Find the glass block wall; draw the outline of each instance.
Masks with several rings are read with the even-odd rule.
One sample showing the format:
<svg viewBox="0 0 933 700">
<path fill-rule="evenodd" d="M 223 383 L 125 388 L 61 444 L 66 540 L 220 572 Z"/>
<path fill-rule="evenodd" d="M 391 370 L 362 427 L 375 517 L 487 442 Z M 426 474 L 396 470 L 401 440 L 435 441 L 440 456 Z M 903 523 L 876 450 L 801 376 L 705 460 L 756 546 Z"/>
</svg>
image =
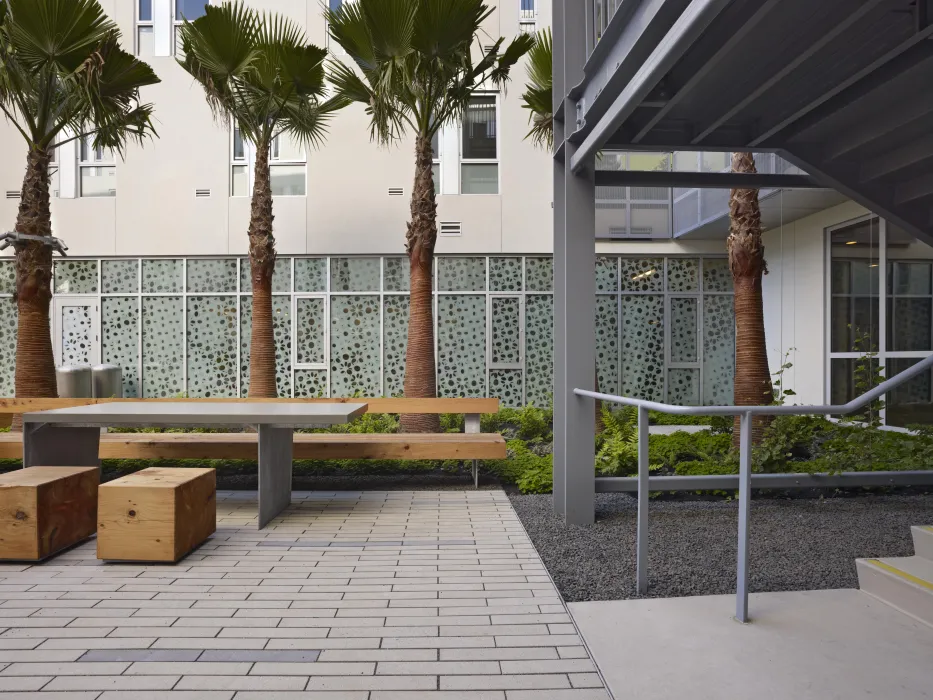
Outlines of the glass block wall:
<svg viewBox="0 0 933 700">
<path fill-rule="evenodd" d="M 135 259 L 55 260 L 53 334 L 59 358 L 73 362 L 109 362 L 123 366 L 126 397 L 227 397 L 248 395 L 251 309 L 248 262 L 243 258 Z M 599 390 L 679 403 L 731 403 L 734 348 L 731 281 L 725 259 L 686 257 L 637 258 L 606 256 L 597 258 L 596 289 L 597 375 Z M 281 396 L 401 395 L 403 387 L 409 306 L 407 259 L 400 257 L 279 257 L 273 281 L 278 390 Z M 435 304 L 438 389 L 440 396 L 499 397 L 508 406 L 549 404 L 553 389 L 553 264 L 550 256 L 440 256 L 435 263 Z M 12 396 L 16 330 L 12 261 L 0 261 L 0 353 L 9 360 L 0 366 L 0 394 Z"/>
</svg>

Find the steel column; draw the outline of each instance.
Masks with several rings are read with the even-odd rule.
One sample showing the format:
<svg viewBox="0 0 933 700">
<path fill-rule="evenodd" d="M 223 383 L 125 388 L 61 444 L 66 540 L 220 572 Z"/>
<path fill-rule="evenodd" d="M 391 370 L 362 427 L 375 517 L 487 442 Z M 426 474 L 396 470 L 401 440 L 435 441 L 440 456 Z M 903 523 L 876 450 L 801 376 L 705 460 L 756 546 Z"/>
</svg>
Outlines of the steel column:
<svg viewBox="0 0 933 700">
<path fill-rule="evenodd" d="M 749 518 L 751 490 L 752 413 L 747 411 L 740 414 L 740 469 L 738 515 L 737 591 L 736 608 L 736 620 L 745 623 L 749 622 L 748 611 L 748 590 Z"/>
<path fill-rule="evenodd" d="M 638 477 L 637 510 L 636 561 L 636 567 L 637 593 L 646 595 L 648 588 L 648 543 L 649 515 L 648 511 L 649 503 L 649 413 L 646 407 L 638 407 Z"/>
</svg>

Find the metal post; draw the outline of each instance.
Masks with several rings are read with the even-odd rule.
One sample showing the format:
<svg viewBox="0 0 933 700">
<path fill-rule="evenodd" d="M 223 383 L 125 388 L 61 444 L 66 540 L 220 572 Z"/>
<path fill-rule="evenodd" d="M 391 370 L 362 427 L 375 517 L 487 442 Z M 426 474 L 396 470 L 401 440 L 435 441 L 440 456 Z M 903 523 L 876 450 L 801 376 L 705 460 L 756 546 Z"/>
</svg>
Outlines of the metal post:
<svg viewBox="0 0 933 700">
<path fill-rule="evenodd" d="M 480 414 L 465 414 L 465 421 L 464 432 L 468 434 L 477 434 L 481 432 L 481 418 Z M 478 488 L 479 474 L 479 464 L 478 460 L 472 460 L 472 475 L 474 482 L 474 488 Z"/>
<path fill-rule="evenodd" d="M 638 477 L 637 510 L 636 560 L 637 572 L 637 593 L 646 595 L 648 588 L 648 536 L 649 516 L 648 512 L 649 496 L 649 418 L 648 409 L 644 407 L 638 407 Z"/>
<path fill-rule="evenodd" d="M 752 414 L 749 410 L 740 414 L 740 463 L 739 486 L 738 521 L 737 585 L 736 614 L 736 619 L 743 623 L 749 622 L 748 609 L 748 567 L 749 545 L 749 518 L 751 491 Z"/>
</svg>

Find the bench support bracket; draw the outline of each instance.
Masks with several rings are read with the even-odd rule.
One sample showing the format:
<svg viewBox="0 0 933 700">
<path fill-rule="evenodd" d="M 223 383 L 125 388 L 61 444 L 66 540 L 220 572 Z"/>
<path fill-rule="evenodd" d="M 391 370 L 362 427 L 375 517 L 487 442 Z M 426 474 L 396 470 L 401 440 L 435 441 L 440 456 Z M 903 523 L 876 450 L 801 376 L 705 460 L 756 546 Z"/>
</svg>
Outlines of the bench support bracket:
<svg viewBox="0 0 933 700">
<path fill-rule="evenodd" d="M 291 503 L 293 455 L 293 430 L 289 428 L 282 428 L 259 424 L 258 431 L 259 467 L 258 472 L 258 527 L 262 529 Z"/>
<path fill-rule="evenodd" d="M 480 414 L 465 414 L 465 425 L 464 432 L 467 434 L 477 434 L 481 432 L 481 418 Z M 479 476 L 479 461 L 474 459 L 472 463 L 472 474 L 474 482 L 474 488 L 478 488 Z"/>
</svg>

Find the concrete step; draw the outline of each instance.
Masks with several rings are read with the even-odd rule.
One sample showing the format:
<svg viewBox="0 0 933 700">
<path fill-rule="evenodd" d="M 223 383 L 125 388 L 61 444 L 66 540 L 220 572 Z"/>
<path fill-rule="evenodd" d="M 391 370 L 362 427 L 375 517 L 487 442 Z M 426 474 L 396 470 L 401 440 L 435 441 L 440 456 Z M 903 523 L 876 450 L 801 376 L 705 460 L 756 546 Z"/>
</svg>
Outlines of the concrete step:
<svg viewBox="0 0 933 700">
<path fill-rule="evenodd" d="M 915 554 L 920 557 L 933 561 L 933 526 L 913 526 L 911 529 L 915 550 Z"/>
<path fill-rule="evenodd" d="M 933 627 L 933 560 L 917 556 L 873 559 L 857 559 L 856 564 L 861 591 L 868 593 L 891 606 Z"/>
</svg>

